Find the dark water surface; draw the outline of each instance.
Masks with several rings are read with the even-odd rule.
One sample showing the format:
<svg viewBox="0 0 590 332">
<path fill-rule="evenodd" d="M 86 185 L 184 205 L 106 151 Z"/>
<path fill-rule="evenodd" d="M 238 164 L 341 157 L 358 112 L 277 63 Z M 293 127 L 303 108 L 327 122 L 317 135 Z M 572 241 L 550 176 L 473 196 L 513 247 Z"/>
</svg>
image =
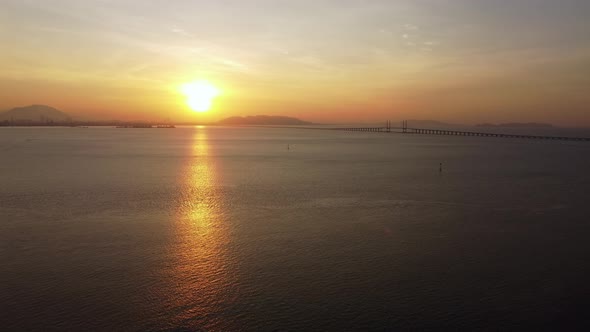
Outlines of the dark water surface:
<svg viewBox="0 0 590 332">
<path fill-rule="evenodd" d="M 259 331 L 280 330 L 501 330 L 590 328 L 590 144 L 586 143 L 258 128 L 117 129 L 113 128 L 5 128 L 0 130 L 0 323 L 2 330 L 163 330 Z M 444 162 L 442 175 L 437 169 Z"/>
</svg>

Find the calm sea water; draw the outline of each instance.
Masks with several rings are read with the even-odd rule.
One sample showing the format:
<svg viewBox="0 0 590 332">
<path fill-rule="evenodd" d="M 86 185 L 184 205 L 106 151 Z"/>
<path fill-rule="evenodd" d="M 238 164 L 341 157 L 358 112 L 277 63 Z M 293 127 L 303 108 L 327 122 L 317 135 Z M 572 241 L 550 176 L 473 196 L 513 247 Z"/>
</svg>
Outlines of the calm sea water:
<svg viewBox="0 0 590 332">
<path fill-rule="evenodd" d="M 186 128 L 170 129 L 60 128 L 5 128 L 0 130 L 0 321 L 1 330 L 191 330 L 220 331 L 321 330 L 490 330 L 557 329 L 590 327 L 590 144 L 586 143 L 259 128 Z"/>
</svg>

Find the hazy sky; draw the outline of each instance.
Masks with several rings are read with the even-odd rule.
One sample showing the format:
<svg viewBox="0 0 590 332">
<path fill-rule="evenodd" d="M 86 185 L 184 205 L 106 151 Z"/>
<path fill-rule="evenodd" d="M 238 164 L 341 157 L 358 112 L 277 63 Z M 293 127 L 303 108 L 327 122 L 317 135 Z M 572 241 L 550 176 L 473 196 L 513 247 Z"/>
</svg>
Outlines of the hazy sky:
<svg viewBox="0 0 590 332">
<path fill-rule="evenodd" d="M 281 0 L 198 1 L 194 0 L 0 0 L 0 110 L 35 103 L 50 105 L 79 116 L 126 119 L 213 120 L 234 115 L 275 114 L 295 116 L 314 121 L 379 121 L 389 119 L 433 119 L 461 123 L 527 121 L 548 122 L 564 125 L 590 125 L 590 1 L 586 0 Z M 191 113 L 178 89 L 182 83 L 206 79 L 222 91 L 211 112 L 204 114 Z"/>
</svg>

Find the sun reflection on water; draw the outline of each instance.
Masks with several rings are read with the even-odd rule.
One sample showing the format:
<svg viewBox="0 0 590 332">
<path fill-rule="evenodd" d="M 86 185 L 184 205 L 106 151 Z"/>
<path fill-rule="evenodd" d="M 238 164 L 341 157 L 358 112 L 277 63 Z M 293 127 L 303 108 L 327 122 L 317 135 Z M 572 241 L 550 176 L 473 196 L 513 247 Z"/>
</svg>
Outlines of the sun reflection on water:
<svg viewBox="0 0 590 332">
<path fill-rule="evenodd" d="M 231 259 L 227 252 L 229 239 L 228 228 L 225 222 L 222 206 L 223 197 L 217 182 L 217 168 L 216 161 L 212 155 L 207 128 L 195 128 L 192 149 L 183 173 L 180 205 L 177 212 L 175 232 L 176 236 L 176 249 L 174 255 L 173 287 L 175 292 L 172 304 L 178 312 L 175 325 L 208 330 L 227 327 L 227 322 L 223 321 L 222 311 L 230 305 L 231 299 L 232 280 L 230 271 Z"/>
<path fill-rule="evenodd" d="M 193 235 L 205 236 L 211 232 L 211 228 L 215 226 L 212 221 L 219 213 L 218 196 L 215 190 L 215 166 L 209 152 L 206 129 L 197 129 L 194 139 L 194 143 L 192 151 L 191 161 L 186 172 L 185 191 L 186 196 L 181 209 L 191 228 Z"/>
</svg>

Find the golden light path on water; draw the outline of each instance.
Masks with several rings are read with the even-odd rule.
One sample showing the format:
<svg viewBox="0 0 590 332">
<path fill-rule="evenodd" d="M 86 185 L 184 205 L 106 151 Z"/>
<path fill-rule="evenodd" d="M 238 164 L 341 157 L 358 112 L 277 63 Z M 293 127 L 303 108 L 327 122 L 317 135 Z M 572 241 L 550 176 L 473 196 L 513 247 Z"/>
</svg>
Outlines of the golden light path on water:
<svg viewBox="0 0 590 332">
<path fill-rule="evenodd" d="M 207 127 L 196 127 L 193 139 L 192 149 L 183 173 L 181 199 L 176 220 L 176 249 L 174 253 L 173 280 L 173 293 L 170 298 L 172 309 L 177 311 L 174 326 L 210 330 L 217 330 L 227 327 L 228 322 L 223 321 L 223 311 L 232 302 L 231 287 L 231 257 L 226 253 L 229 240 L 228 228 L 225 222 L 222 206 L 223 202 L 223 194 L 218 190 L 216 161 L 211 153 Z"/>
</svg>

